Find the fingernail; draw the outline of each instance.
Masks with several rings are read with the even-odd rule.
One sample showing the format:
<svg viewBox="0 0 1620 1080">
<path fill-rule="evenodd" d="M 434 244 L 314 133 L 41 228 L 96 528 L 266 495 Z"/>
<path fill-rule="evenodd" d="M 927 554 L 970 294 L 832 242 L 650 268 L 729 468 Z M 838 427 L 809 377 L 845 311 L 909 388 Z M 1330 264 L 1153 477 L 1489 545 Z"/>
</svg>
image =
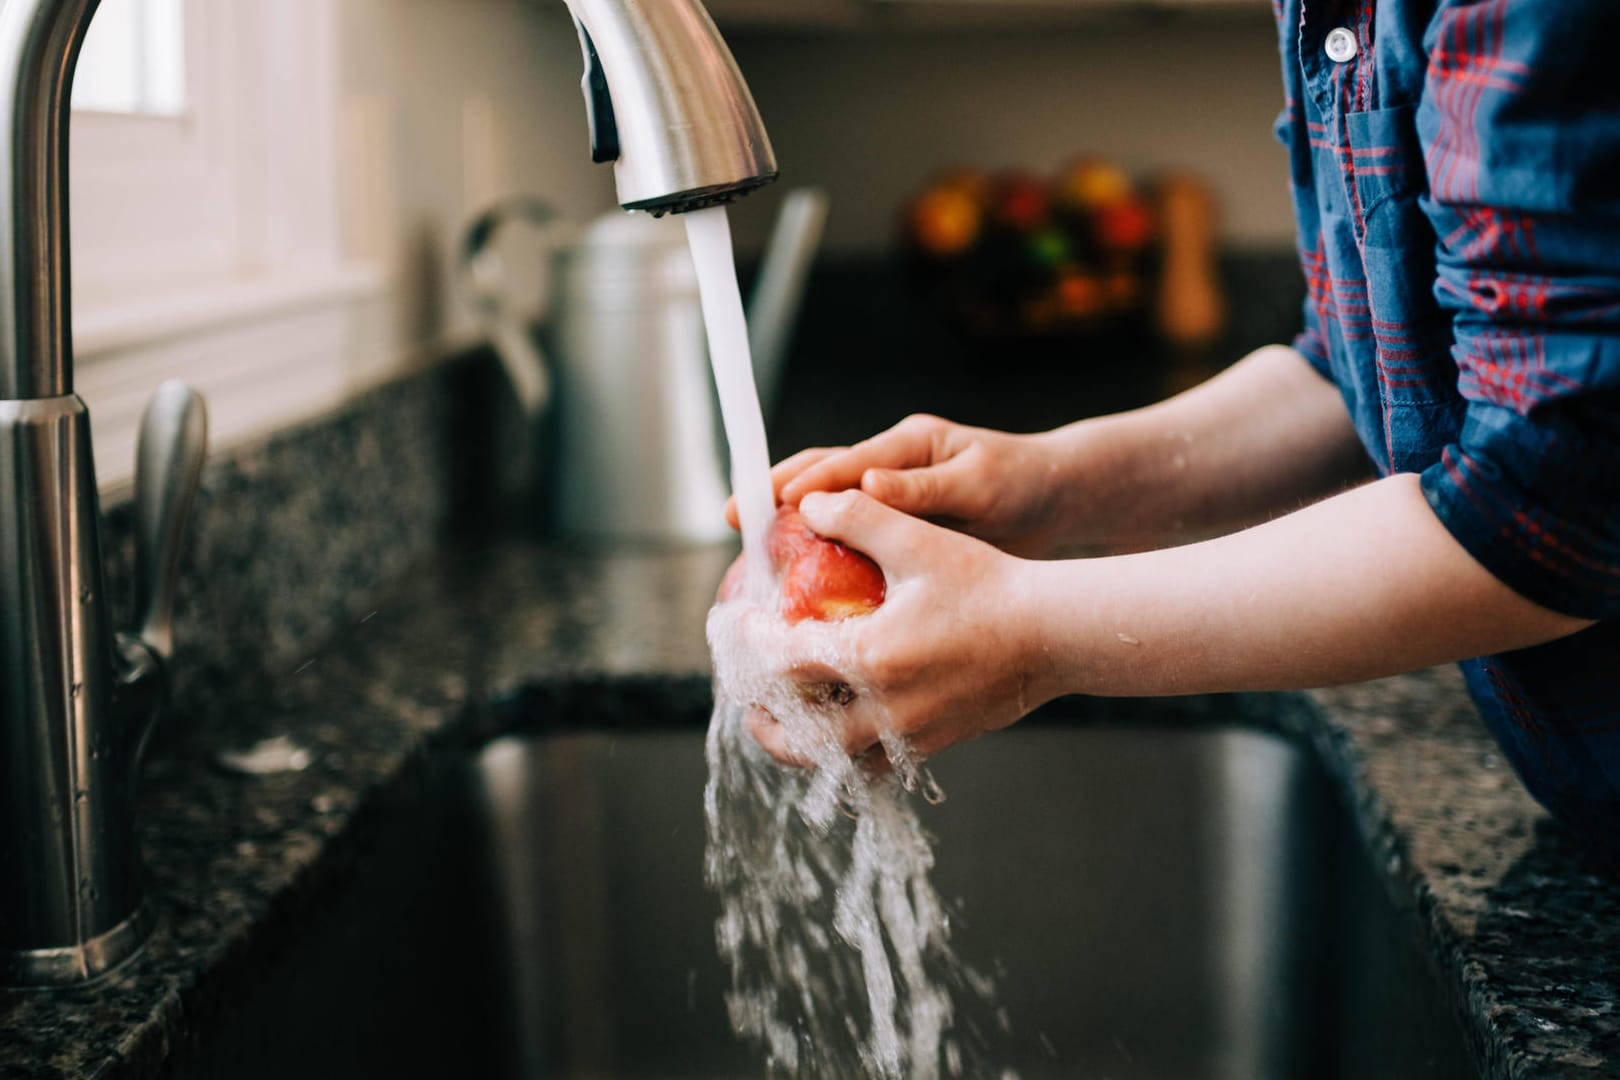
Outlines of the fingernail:
<svg viewBox="0 0 1620 1080">
<path fill-rule="evenodd" d="M 815 514 L 828 497 L 825 492 L 812 492 L 804 496 L 800 503 L 800 509 L 802 513 Z"/>
</svg>

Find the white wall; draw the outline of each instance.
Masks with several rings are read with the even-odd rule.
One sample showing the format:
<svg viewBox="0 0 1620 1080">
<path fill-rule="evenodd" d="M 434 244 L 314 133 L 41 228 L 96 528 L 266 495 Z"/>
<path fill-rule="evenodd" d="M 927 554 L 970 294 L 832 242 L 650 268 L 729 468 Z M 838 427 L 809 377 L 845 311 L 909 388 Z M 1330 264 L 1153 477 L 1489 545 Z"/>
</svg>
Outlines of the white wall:
<svg viewBox="0 0 1620 1080">
<path fill-rule="evenodd" d="M 833 200 L 828 244 L 842 254 L 880 252 L 892 241 L 896 207 L 942 165 L 1053 167 L 1080 151 L 1099 151 L 1143 172 L 1168 165 L 1191 165 L 1213 181 L 1223 201 L 1227 239 L 1240 246 L 1278 246 L 1292 243 L 1284 156 L 1270 132 L 1282 100 L 1274 23 L 1263 7 L 1258 13 L 1204 18 L 1107 20 L 1088 25 L 1009 31 L 888 31 L 863 34 L 732 31 L 730 41 L 754 90 L 781 162 L 784 183 L 814 183 L 830 188 Z M 757 242 L 765 207 L 750 206 L 739 234 Z"/>
<path fill-rule="evenodd" d="M 580 84 L 581 61 L 573 26 L 560 0 L 343 0 L 341 34 L 346 249 L 351 257 L 379 260 L 397 268 L 402 277 L 394 315 L 404 347 L 466 334 L 469 318 L 454 289 L 455 246 L 468 218 L 495 199 L 515 193 L 539 194 L 573 219 L 594 215 L 614 205 L 611 168 L 590 163 Z"/>
</svg>

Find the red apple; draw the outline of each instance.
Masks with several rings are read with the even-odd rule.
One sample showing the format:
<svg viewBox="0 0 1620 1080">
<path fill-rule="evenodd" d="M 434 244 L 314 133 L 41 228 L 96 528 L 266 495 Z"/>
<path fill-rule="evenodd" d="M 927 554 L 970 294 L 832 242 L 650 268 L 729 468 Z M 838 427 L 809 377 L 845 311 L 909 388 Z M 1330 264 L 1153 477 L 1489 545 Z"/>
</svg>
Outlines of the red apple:
<svg viewBox="0 0 1620 1080">
<path fill-rule="evenodd" d="M 839 542 L 827 539 L 813 532 L 796 509 L 785 506 L 779 509 L 766 543 L 779 591 L 779 612 L 789 624 L 805 620 L 832 621 L 870 613 L 882 604 L 886 595 L 886 582 L 880 568 L 871 559 Z M 745 577 L 744 560 L 741 556 L 731 565 L 720 587 L 719 598 L 722 603 L 742 593 Z"/>
<path fill-rule="evenodd" d="M 791 624 L 807 619 L 835 621 L 872 612 L 885 601 L 887 583 L 880 568 L 871 559 L 845 545 L 815 534 L 796 510 L 784 507 L 779 513 L 772 531 L 772 558 L 780 551 L 789 556 L 779 565 L 781 576 L 780 614 Z"/>
<path fill-rule="evenodd" d="M 1155 222 L 1151 209 L 1142 201 L 1132 198 L 1128 198 L 1101 211 L 1096 219 L 1097 236 L 1102 245 L 1111 251 L 1123 253 L 1132 253 L 1146 246 L 1151 239 L 1155 228 Z"/>
<path fill-rule="evenodd" d="M 1048 216 L 1050 198 L 1047 186 L 1039 180 L 1026 174 L 1011 172 L 999 176 L 994 188 L 992 211 L 997 221 L 1020 232 L 1031 233 L 1042 227 Z"/>
</svg>

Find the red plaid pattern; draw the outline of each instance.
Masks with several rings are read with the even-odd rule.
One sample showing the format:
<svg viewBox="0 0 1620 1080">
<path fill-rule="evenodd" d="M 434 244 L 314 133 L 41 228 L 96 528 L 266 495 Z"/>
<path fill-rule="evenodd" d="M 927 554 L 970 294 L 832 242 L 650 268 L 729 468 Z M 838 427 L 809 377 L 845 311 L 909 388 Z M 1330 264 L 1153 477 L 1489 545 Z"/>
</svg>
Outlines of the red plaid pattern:
<svg viewBox="0 0 1620 1080">
<path fill-rule="evenodd" d="M 1277 129 L 1287 147 L 1307 294 L 1299 351 L 1339 386 L 1369 453 L 1382 472 L 1419 472 L 1429 504 L 1460 543 L 1500 580 L 1543 606 L 1600 621 L 1593 630 L 1539 649 L 1464 664 L 1476 702 L 1534 794 L 1610 854 L 1620 857 L 1620 75 L 1606 53 L 1620 34 L 1618 0 L 1278 0 L 1277 12 L 1287 104 Z M 1359 49 L 1342 63 L 1326 55 L 1330 31 L 1353 33 Z"/>
</svg>

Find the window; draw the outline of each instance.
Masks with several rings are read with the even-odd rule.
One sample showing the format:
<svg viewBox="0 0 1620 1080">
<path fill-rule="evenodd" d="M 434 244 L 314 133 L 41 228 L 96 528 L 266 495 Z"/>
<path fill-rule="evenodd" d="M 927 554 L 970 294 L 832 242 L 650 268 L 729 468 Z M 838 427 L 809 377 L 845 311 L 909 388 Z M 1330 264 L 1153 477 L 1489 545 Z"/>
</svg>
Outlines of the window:
<svg viewBox="0 0 1620 1080">
<path fill-rule="evenodd" d="M 341 401 L 353 385 L 365 305 L 382 288 L 376 268 L 343 263 L 340 239 L 336 5 L 329 0 L 104 0 L 89 29 L 74 83 L 70 156 L 75 386 L 90 406 L 103 487 L 120 487 L 130 479 L 138 417 L 150 392 L 165 378 L 184 377 L 209 398 L 212 447 L 222 449 Z"/>
<path fill-rule="evenodd" d="M 233 280 L 264 270 L 276 256 L 267 249 L 265 200 L 281 189 L 281 178 L 309 166 L 324 149 L 318 120 L 303 144 L 277 148 L 283 115 L 303 107 L 319 108 L 292 78 L 270 98 L 271 63 L 303 64 L 276 56 L 280 41 L 268 29 L 311 5 L 295 0 L 106 0 L 92 23 L 75 80 L 75 104 L 70 141 L 75 314 L 91 314 L 153 294 L 168 294 L 197 283 Z M 317 74 L 322 58 L 316 51 L 306 63 Z"/>
<path fill-rule="evenodd" d="M 73 107 L 77 110 L 149 115 L 178 116 L 185 107 L 185 0 L 108 0 L 100 8 L 84 44 L 73 91 Z"/>
</svg>

